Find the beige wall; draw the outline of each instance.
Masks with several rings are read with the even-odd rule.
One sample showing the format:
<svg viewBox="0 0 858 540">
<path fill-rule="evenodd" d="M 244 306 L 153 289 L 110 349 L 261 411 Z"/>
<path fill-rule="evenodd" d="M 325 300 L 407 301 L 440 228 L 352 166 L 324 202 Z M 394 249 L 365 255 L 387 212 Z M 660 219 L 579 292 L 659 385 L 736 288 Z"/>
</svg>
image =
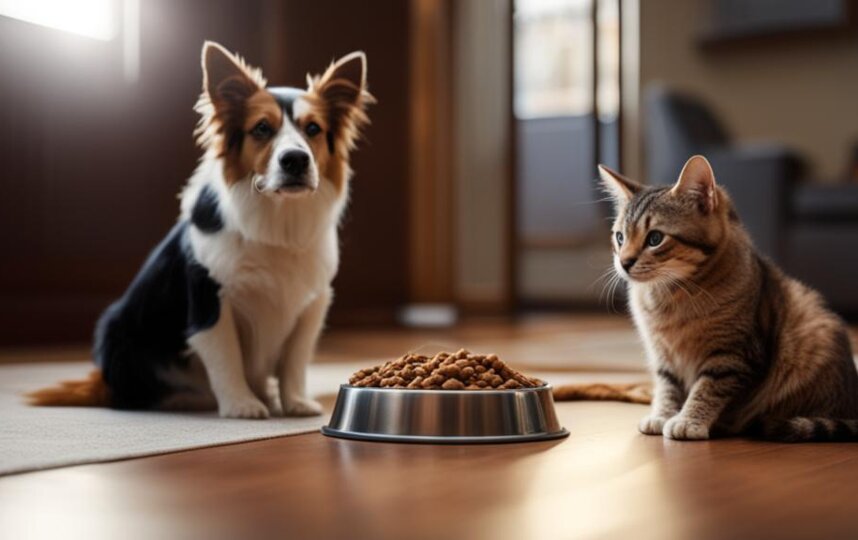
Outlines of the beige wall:
<svg viewBox="0 0 858 540">
<path fill-rule="evenodd" d="M 509 170 L 511 119 L 511 66 L 508 55 L 510 48 L 510 0 L 485 1 L 481 0 L 455 1 L 455 69 L 453 129 L 455 153 L 453 171 L 456 205 L 456 266 L 455 270 L 456 296 L 463 305 L 495 307 L 508 305 L 509 275 L 507 271 L 509 223 L 507 189 Z"/>
<path fill-rule="evenodd" d="M 823 34 L 813 38 L 797 36 L 763 40 L 740 46 L 702 51 L 697 47 L 696 36 L 706 17 L 706 0 L 641 0 L 640 5 L 640 76 L 641 88 L 651 81 L 662 81 L 697 93 L 711 105 L 733 135 L 740 141 L 765 139 L 782 141 L 802 153 L 808 160 L 811 176 L 829 182 L 844 173 L 852 145 L 858 144 L 858 32 L 852 31 L 850 35 Z"/>
</svg>

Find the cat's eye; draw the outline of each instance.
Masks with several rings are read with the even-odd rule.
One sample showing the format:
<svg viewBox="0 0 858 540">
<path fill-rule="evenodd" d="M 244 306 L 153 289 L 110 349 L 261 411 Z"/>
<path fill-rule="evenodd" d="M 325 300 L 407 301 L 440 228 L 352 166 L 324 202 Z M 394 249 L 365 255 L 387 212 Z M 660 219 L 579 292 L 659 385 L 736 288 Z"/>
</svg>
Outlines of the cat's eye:
<svg viewBox="0 0 858 540">
<path fill-rule="evenodd" d="M 616 232 L 615 233 L 615 237 L 616 241 L 619 246 L 622 246 L 624 239 L 623 233 L 619 231 L 618 231 Z"/>
<path fill-rule="evenodd" d="M 249 134 L 258 140 L 266 140 L 272 137 L 274 133 L 273 129 L 267 121 L 263 119 L 264 120 L 260 120 L 251 130 Z"/>
<path fill-rule="evenodd" d="M 647 235 L 646 240 L 646 244 L 650 247 L 655 247 L 661 244 L 664 238 L 664 236 L 662 232 L 654 230 Z"/>
<path fill-rule="evenodd" d="M 315 122 L 309 122 L 304 130 L 308 137 L 313 137 L 319 134 L 323 129 Z"/>
</svg>

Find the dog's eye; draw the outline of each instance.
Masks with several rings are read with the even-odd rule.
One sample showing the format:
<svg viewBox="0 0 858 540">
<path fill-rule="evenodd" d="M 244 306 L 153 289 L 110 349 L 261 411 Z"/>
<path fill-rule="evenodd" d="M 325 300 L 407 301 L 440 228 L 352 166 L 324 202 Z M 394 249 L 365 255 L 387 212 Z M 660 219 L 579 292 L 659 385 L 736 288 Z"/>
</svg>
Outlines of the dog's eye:
<svg viewBox="0 0 858 540">
<path fill-rule="evenodd" d="M 619 246 L 622 246 L 624 239 L 623 233 L 618 231 L 615 234 L 616 241 Z"/>
<path fill-rule="evenodd" d="M 322 131 L 321 127 L 315 122 L 311 122 L 307 124 L 304 130 L 308 137 L 314 137 Z"/>
<path fill-rule="evenodd" d="M 274 131 L 272 127 L 268 123 L 266 120 L 260 120 L 252 129 L 250 132 L 250 135 L 259 140 L 267 140 L 273 135 Z"/>
<path fill-rule="evenodd" d="M 662 243 L 664 236 L 662 232 L 656 230 L 652 230 L 654 231 L 649 232 L 646 238 L 646 244 L 651 247 L 655 247 Z"/>
</svg>

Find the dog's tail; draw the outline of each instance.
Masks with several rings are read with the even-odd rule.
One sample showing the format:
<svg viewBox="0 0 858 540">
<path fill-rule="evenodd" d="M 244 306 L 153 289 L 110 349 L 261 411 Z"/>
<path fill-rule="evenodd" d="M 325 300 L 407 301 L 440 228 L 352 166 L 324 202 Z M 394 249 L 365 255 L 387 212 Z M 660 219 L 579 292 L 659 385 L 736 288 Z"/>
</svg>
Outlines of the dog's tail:
<svg viewBox="0 0 858 540">
<path fill-rule="evenodd" d="M 820 417 L 794 417 L 786 419 L 765 419 L 755 425 L 753 431 L 762 438 L 769 441 L 797 443 L 802 442 L 858 442 L 858 419 L 840 419 Z"/>
<path fill-rule="evenodd" d="M 650 404 L 652 399 L 651 383 L 611 384 L 596 383 L 592 384 L 575 384 L 558 386 L 554 390 L 554 399 L 558 401 L 593 401 L 597 400 L 608 401 L 618 401 L 642 404 Z"/>
<path fill-rule="evenodd" d="M 110 403 L 110 393 L 100 370 L 94 370 L 89 375 L 87 379 L 61 382 L 55 386 L 33 391 L 25 395 L 29 404 L 35 406 L 97 407 L 107 407 Z"/>
</svg>

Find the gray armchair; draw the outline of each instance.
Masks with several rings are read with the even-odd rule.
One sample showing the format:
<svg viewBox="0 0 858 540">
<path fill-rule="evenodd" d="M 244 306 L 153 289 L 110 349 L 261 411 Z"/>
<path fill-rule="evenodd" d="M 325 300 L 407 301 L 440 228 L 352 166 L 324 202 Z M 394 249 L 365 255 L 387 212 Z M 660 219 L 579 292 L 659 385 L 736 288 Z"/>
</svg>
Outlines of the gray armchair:
<svg viewBox="0 0 858 540">
<path fill-rule="evenodd" d="M 823 185 L 799 182 L 804 171 L 800 158 L 784 146 L 776 144 L 732 144 L 725 129 L 703 103 L 691 96 L 681 94 L 659 86 L 647 89 L 645 105 L 645 142 L 648 178 L 650 183 L 663 184 L 673 182 L 687 158 L 694 154 L 703 154 L 711 161 L 719 183 L 729 191 L 745 226 L 759 249 L 783 267 L 787 272 L 822 292 L 832 307 L 846 315 L 858 315 L 858 185 Z"/>
</svg>

